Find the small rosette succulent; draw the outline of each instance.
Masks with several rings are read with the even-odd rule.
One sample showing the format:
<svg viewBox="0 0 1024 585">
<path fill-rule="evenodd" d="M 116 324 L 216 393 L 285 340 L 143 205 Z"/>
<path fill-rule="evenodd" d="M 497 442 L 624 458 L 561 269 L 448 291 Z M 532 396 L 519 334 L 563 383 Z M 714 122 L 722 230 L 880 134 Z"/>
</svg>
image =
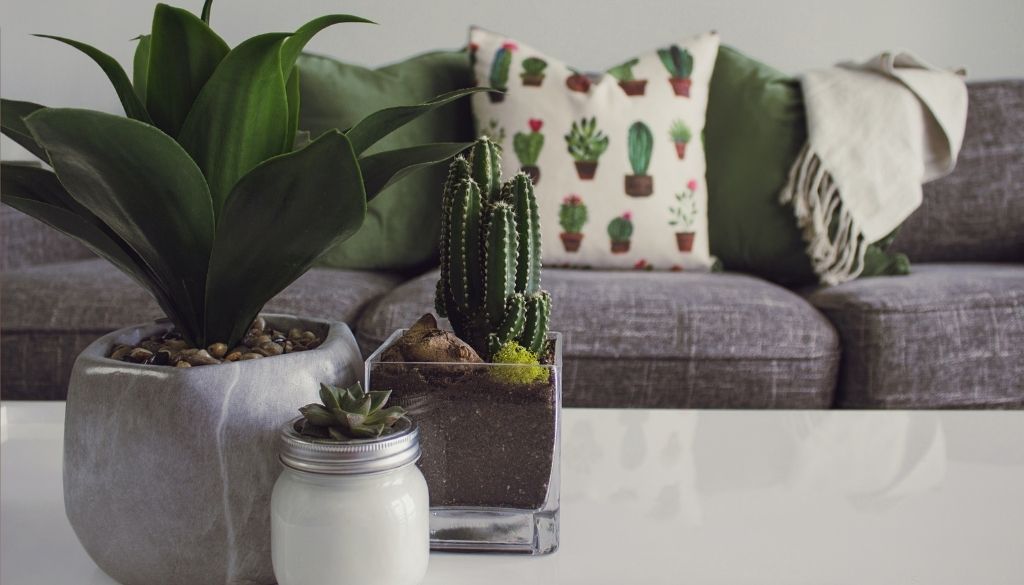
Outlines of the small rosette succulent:
<svg viewBox="0 0 1024 585">
<path fill-rule="evenodd" d="M 310 404 L 298 409 L 304 417 L 295 423 L 295 430 L 301 434 L 310 437 L 343 441 L 354 439 L 373 438 L 389 434 L 393 426 L 406 415 L 406 411 L 398 406 L 384 408 L 391 395 L 391 390 L 373 391 L 365 392 L 359 382 L 347 388 L 343 388 L 322 384 L 320 388 L 320 397 L 323 404 Z"/>
</svg>

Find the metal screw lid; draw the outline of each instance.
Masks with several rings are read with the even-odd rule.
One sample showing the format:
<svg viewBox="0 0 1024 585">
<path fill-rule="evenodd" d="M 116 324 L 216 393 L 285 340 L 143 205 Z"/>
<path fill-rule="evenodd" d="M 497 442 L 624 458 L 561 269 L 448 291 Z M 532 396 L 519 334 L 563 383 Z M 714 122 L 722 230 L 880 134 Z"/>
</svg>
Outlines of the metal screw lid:
<svg viewBox="0 0 1024 585">
<path fill-rule="evenodd" d="M 340 475 L 351 475 L 377 473 L 398 468 L 418 460 L 421 453 L 418 438 L 418 429 L 415 423 L 407 419 L 402 419 L 396 424 L 393 433 L 370 439 L 359 439 L 343 442 L 312 438 L 301 435 L 294 430 L 294 424 L 300 417 L 289 422 L 282 430 L 280 437 L 280 460 L 286 466 L 300 471 L 323 474 Z"/>
</svg>

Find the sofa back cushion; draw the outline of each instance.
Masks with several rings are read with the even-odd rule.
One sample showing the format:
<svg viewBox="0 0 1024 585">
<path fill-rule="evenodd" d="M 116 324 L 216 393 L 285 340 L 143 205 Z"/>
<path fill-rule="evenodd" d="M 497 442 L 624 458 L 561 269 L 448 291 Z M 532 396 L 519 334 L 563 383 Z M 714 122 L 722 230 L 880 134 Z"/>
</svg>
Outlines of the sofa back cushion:
<svg viewBox="0 0 1024 585">
<path fill-rule="evenodd" d="M 905 253 L 915 262 L 971 261 L 1024 262 L 1024 79 L 969 83 L 969 106 L 965 137 L 956 168 L 952 174 L 925 185 L 923 204 L 904 224 L 893 244 L 893 250 Z"/>
</svg>

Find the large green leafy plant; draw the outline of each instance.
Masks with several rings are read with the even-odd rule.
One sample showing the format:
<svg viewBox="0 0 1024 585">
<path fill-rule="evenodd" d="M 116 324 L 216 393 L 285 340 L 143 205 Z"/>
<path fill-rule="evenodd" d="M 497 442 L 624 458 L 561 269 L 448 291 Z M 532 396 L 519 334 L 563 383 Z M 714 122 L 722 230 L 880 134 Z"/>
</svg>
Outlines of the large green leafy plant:
<svg viewBox="0 0 1024 585">
<path fill-rule="evenodd" d="M 355 232 L 363 221 L 368 199 L 416 168 L 446 160 L 468 145 L 449 143 L 430 144 L 364 155 L 369 146 L 413 119 L 474 90 L 452 92 L 421 104 L 379 110 L 348 129 L 334 129 L 312 139 L 298 128 L 300 97 L 296 60 L 306 43 L 318 32 L 333 24 L 370 22 L 352 15 L 332 15 L 315 19 L 294 32 L 261 34 L 231 48 L 208 26 L 211 0 L 207 0 L 200 16 L 161 3 L 156 6 L 151 33 L 138 38 L 132 80 L 113 58 L 85 43 L 50 36 L 81 51 L 99 65 L 113 85 L 127 117 L 79 109 L 48 108 L 32 103 L 4 100 L 0 105 L 1 131 L 54 168 L 2 165 L 3 202 L 72 236 L 121 269 L 150 292 L 187 341 L 201 347 L 218 340 L 235 345 L 266 302 L 309 269 L 318 256 Z"/>
</svg>

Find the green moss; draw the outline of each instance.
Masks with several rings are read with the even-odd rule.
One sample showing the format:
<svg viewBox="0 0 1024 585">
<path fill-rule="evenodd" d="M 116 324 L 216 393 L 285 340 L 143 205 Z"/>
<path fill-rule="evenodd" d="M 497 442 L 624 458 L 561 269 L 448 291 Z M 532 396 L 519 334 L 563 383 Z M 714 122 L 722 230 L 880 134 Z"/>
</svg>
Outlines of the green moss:
<svg viewBox="0 0 1024 585">
<path fill-rule="evenodd" d="M 516 364 L 504 367 L 500 366 L 494 368 L 494 375 L 502 381 L 513 384 L 524 384 L 543 381 L 547 380 L 548 376 L 547 368 L 541 366 L 537 355 L 516 342 L 510 341 L 503 345 L 498 352 L 491 357 L 494 364 Z"/>
</svg>

